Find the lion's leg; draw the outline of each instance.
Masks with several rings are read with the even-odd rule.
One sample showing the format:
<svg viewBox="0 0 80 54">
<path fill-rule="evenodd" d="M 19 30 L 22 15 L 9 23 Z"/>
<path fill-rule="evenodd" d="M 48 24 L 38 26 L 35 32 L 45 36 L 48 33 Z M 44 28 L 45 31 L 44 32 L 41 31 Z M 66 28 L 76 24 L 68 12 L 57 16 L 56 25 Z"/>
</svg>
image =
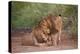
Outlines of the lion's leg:
<svg viewBox="0 0 80 54">
<path fill-rule="evenodd" d="M 43 43 L 39 43 L 35 36 L 31 36 L 33 37 L 33 42 L 35 46 L 45 46 L 47 41 L 47 37 L 43 34 L 41 34 L 42 38 L 45 42 Z"/>
<path fill-rule="evenodd" d="M 57 46 L 58 44 L 58 34 L 55 34 L 54 39 L 54 45 Z"/>
<path fill-rule="evenodd" d="M 39 47 L 44 45 L 44 43 L 38 43 L 37 39 L 34 37 L 33 38 L 33 42 L 35 46 L 39 46 Z"/>
<path fill-rule="evenodd" d="M 59 38 L 58 34 L 53 34 L 51 37 L 51 39 L 52 45 L 57 46 L 58 44 L 58 36 Z"/>
<path fill-rule="evenodd" d="M 31 33 L 33 42 L 34 45 L 37 46 L 39 45 L 38 41 L 35 36 L 34 33 Z"/>
<path fill-rule="evenodd" d="M 33 36 L 32 39 L 33 37 L 33 43 L 34 45 L 38 45 L 38 41 L 37 41 L 36 37 Z"/>
<path fill-rule="evenodd" d="M 57 44 L 61 44 L 61 31 L 60 29 L 59 34 L 58 41 L 59 43 Z"/>
<path fill-rule="evenodd" d="M 55 39 L 53 33 L 51 36 L 51 45 L 54 45 L 55 40 L 53 39 Z"/>
<path fill-rule="evenodd" d="M 47 43 L 48 46 L 51 46 L 52 45 L 52 41 L 51 38 L 52 40 L 51 36 L 48 36 Z"/>
</svg>

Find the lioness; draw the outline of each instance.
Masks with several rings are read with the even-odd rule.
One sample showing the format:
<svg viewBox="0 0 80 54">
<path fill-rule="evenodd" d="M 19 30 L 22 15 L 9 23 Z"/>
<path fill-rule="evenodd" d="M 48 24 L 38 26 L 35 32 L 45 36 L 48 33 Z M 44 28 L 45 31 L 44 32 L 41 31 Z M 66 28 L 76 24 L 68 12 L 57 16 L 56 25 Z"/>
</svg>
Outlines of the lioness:
<svg viewBox="0 0 80 54">
<path fill-rule="evenodd" d="M 34 28 L 33 27 L 32 34 L 34 45 L 40 46 L 46 44 L 48 41 L 48 34 L 50 33 L 50 29 L 48 25 L 46 24 L 48 24 L 45 19 L 43 20 Z"/>
</svg>

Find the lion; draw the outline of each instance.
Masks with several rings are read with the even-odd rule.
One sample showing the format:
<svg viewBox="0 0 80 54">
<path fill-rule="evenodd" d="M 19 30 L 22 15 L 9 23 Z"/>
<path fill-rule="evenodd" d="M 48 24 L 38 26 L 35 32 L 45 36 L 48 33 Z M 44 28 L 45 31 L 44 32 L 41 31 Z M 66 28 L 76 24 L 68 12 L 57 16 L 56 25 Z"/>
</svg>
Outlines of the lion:
<svg viewBox="0 0 80 54">
<path fill-rule="evenodd" d="M 61 44 L 61 37 L 62 25 L 62 18 L 60 14 L 58 16 L 54 16 L 51 14 L 48 15 L 48 16 L 44 18 L 44 19 L 46 23 L 46 25 L 49 29 L 50 31 L 51 32 L 46 34 L 50 34 L 46 36 L 48 36 L 48 39 L 47 37 L 48 41 L 52 43 L 52 45 L 53 45 L 57 46 L 60 42 Z"/>
<path fill-rule="evenodd" d="M 50 29 L 51 35 L 50 35 L 52 43 L 52 44 L 56 46 L 57 45 L 60 43 L 61 43 L 61 37 L 62 25 L 62 19 L 61 15 L 58 16 L 54 16 L 50 14 L 49 16 L 48 14 L 47 21 L 49 21 Z"/>
<path fill-rule="evenodd" d="M 46 24 L 48 24 L 44 18 L 41 22 L 40 20 L 40 22 L 34 29 L 33 27 L 32 34 L 34 45 L 41 46 L 42 45 L 46 45 L 46 44 L 48 41 L 48 35 L 50 32 L 49 26 Z"/>
<path fill-rule="evenodd" d="M 34 45 L 42 46 L 40 45 L 46 45 L 50 43 L 52 45 L 58 45 L 59 42 L 61 42 L 61 36 L 62 24 L 62 20 L 61 15 L 57 16 L 52 16 L 54 15 L 50 14 L 49 15 L 40 21 L 38 25 L 34 28 L 33 27 L 32 34 Z"/>
</svg>

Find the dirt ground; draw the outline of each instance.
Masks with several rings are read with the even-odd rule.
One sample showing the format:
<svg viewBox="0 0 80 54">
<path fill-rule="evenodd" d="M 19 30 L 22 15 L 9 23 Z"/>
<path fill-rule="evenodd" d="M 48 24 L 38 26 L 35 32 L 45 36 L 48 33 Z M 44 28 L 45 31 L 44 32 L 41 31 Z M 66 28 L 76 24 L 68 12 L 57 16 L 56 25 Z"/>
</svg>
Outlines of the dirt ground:
<svg viewBox="0 0 80 54">
<path fill-rule="evenodd" d="M 25 32 L 21 31 L 19 32 L 12 32 L 11 37 L 11 47 L 12 53 L 17 53 L 24 52 L 22 53 L 30 52 L 43 51 L 49 51 L 60 50 L 73 49 L 77 49 L 78 48 L 77 37 L 74 36 L 76 35 L 73 36 L 69 34 L 66 33 L 68 32 L 62 32 L 61 39 L 61 44 L 60 44 L 57 46 L 41 46 L 43 47 L 34 46 L 32 40 L 32 35 L 31 37 L 30 32 Z"/>
</svg>

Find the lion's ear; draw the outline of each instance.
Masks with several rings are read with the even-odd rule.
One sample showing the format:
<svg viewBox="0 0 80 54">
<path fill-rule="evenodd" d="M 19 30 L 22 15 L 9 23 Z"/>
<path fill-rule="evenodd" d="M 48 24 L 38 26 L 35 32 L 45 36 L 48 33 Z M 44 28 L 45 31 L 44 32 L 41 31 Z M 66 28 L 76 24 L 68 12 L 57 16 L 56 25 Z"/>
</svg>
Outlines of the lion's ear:
<svg viewBox="0 0 80 54">
<path fill-rule="evenodd" d="M 58 15 L 61 17 L 61 14 Z"/>
</svg>

